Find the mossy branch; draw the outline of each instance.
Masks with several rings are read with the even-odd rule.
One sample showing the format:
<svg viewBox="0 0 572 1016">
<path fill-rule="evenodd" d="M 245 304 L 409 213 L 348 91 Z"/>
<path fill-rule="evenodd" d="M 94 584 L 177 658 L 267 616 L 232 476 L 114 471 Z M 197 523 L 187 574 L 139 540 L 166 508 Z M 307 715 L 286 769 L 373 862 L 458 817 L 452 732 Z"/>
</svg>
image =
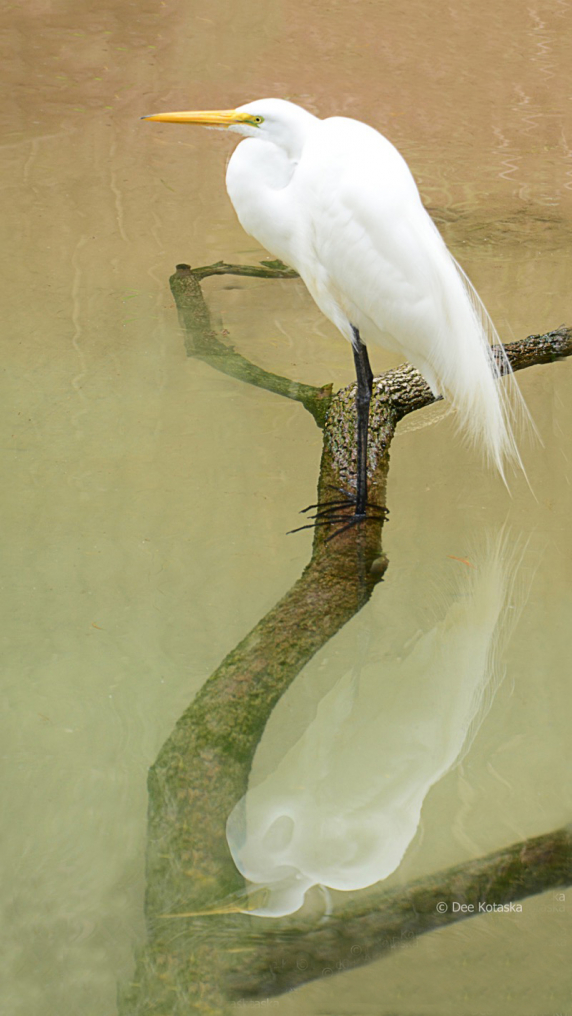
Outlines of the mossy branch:
<svg viewBox="0 0 572 1016">
<path fill-rule="evenodd" d="M 199 280 L 216 275 L 229 275 L 270 279 L 274 278 L 283 279 L 299 279 L 298 273 L 277 259 L 264 259 L 259 266 L 243 265 L 234 265 L 222 261 L 206 266 L 190 269 L 195 277 Z M 176 269 L 189 269 L 187 265 L 178 265 Z"/>
<path fill-rule="evenodd" d="M 178 721 L 149 773 L 149 824 L 146 911 L 149 939 L 138 958 L 135 981 L 120 994 L 121 1016 L 228 1012 L 232 999 L 266 997 L 335 971 L 370 962 L 391 947 L 466 915 L 438 914 L 436 901 L 510 902 L 570 881 L 571 844 L 568 829 L 519 844 L 387 894 L 381 885 L 348 903 L 320 926 L 291 918 L 270 929 L 268 922 L 228 911 L 223 902 L 242 888 L 224 835 L 227 816 L 246 789 L 253 756 L 273 707 L 307 662 L 365 604 L 388 565 L 381 551 L 382 516 L 361 527 L 350 529 L 329 543 L 323 530 L 315 531 L 312 558 L 298 581 L 219 666 Z M 189 356 L 196 356 L 236 378 L 301 402 L 325 429 L 317 499 L 328 499 L 331 488 L 350 484 L 354 466 L 354 385 L 332 396 L 330 387 L 312 388 L 261 370 L 223 343 L 213 331 L 199 281 L 209 275 L 230 273 L 283 278 L 284 267 L 250 268 L 220 264 L 197 270 L 180 265 L 171 281 Z M 371 414 L 369 499 L 384 507 L 391 438 L 402 416 L 435 401 L 427 385 L 415 368 L 405 365 L 376 378 Z M 515 370 L 565 357 L 572 352 L 572 332 L 564 327 L 504 347 Z M 167 922 L 161 915 L 200 910 L 203 915 Z"/>
<path fill-rule="evenodd" d="M 264 370 L 238 353 L 216 333 L 200 285 L 201 280 L 212 275 L 229 274 L 267 278 L 298 278 L 290 269 L 269 267 L 233 266 L 220 262 L 211 266 L 193 269 L 186 265 L 178 265 L 170 280 L 170 286 L 178 310 L 179 320 L 185 336 L 185 346 L 187 355 L 204 361 L 214 368 L 244 382 L 293 400 L 301 402 L 314 418 L 319 426 L 323 426 L 331 395 L 332 385 L 326 385 L 320 388 L 300 383 Z"/>
<path fill-rule="evenodd" d="M 535 894 L 568 886 L 572 881 L 572 829 L 568 827 L 514 844 L 486 856 L 431 875 L 391 891 L 383 890 L 383 883 L 355 898 L 318 925 L 299 922 L 297 930 L 290 920 L 287 934 L 281 929 L 268 929 L 247 962 L 227 976 L 230 997 L 252 1000 L 275 996 L 308 982 L 373 962 L 397 947 L 410 945 L 418 936 L 483 913 L 482 907 L 515 904 Z"/>
</svg>

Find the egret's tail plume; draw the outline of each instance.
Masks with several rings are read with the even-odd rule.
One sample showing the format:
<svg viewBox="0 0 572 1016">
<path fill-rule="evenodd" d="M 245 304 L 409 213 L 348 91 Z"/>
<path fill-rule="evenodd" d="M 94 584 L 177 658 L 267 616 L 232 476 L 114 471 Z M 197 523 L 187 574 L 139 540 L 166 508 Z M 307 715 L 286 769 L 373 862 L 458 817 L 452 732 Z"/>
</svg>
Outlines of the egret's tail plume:
<svg viewBox="0 0 572 1016">
<path fill-rule="evenodd" d="M 449 308 L 449 319 L 455 331 L 455 346 L 458 354 L 449 360 L 442 378 L 444 393 L 450 397 L 459 414 L 462 430 L 471 443 L 484 449 L 487 460 L 498 469 L 507 488 L 506 465 L 513 465 L 526 474 L 517 443 L 517 437 L 527 429 L 535 430 L 533 423 L 496 330 L 479 296 L 460 266 L 451 258 L 464 294 L 453 295 L 456 287 L 451 287 L 452 304 Z"/>
</svg>

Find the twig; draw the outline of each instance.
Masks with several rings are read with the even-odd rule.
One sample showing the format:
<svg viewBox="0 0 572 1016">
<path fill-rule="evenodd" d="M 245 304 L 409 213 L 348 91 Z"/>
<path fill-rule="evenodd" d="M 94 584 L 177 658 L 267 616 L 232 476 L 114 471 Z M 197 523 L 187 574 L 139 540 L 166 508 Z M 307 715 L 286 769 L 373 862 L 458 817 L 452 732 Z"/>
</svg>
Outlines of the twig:
<svg viewBox="0 0 572 1016">
<path fill-rule="evenodd" d="M 221 261 L 208 266 L 191 269 L 196 278 L 200 280 L 215 275 L 231 275 L 247 277 L 295 279 L 299 277 L 298 273 L 279 260 L 264 259 L 260 266 L 238 265 L 229 264 Z M 176 266 L 180 268 L 189 266 Z"/>
</svg>

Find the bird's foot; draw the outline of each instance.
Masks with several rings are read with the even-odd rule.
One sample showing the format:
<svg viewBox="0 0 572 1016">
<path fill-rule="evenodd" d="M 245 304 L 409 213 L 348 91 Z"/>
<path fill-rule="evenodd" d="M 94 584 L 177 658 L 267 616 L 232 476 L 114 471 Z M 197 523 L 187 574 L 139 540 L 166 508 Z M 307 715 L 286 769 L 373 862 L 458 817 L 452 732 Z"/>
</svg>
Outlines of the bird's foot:
<svg viewBox="0 0 572 1016">
<path fill-rule="evenodd" d="M 341 525 L 338 529 L 327 538 L 327 542 L 349 529 L 364 522 L 379 521 L 385 518 L 388 514 L 388 510 L 384 507 L 367 501 L 363 511 L 356 511 L 356 496 L 340 488 L 332 487 L 331 489 L 342 495 L 343 499 L 321 502 L 307 506 L 300 514 L 306 514 L 314 509 L 318 509 L 314 515 L 309 516 L 313 521 L 289 532 L 292 533 L 328 525 Z"/>
</svg>

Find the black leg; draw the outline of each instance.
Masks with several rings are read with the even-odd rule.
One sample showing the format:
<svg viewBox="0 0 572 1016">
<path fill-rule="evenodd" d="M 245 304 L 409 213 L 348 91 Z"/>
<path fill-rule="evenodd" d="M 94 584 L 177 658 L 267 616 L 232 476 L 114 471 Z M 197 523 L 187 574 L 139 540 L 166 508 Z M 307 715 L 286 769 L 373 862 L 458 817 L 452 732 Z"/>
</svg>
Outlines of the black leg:
<svg viewBox="0 0 572 1016">
<path fill-rule="evenodd" d="M 336 494 L 341 494 L 342 498 L 311 505 L 302 511 L 302 515 L 317 507 L 317 514 L 308 517 L 314 521 L 291 531 L 292 533 L 311 528 L 325 526 L 342 525 L 327 539 L 330 540 L 363 521 L 379 521 L 387 515 L 387 508 L 367 502 L 367 453 L 369 414 L 373 383 L 373 373 L 370 365 L 366 346 L 361 340 L 358 329 L 352 326 L 354 338 L 352 342 L 357 381 L 356 407 L 357 415 L 357 488 L 355 496 L 337 488 L 333 488 Z M 354 508 L 353 514 L 345 514 L 344 509 Z"/>
<path fill-rule="evenodd" d="M 356 372 L 357 382 L 356 408 L 357 412 L 357 489 L 355 509 L 355 516 L 365 516 L 366 512 L 367 492 L 367 451 L 369 412 L 372 393 L 373 374 L 370 365 L 366 346 L 361 340 L 358 330 L 352 326 L 355 340 L 352 345 Z"/>
</svg>

